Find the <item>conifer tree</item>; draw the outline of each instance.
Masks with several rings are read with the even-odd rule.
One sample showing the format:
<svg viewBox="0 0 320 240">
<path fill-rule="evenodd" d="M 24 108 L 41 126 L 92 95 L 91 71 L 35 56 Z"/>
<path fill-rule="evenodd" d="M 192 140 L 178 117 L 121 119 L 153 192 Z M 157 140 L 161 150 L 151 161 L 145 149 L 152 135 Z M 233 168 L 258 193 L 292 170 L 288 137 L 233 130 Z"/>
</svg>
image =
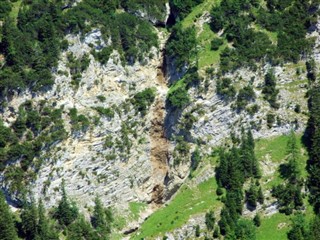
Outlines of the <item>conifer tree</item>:
<svg viewBox="0 0 320 240">
<path fill-rule="evenodd" d="M 76 221 L 69 225 L 68 228 L 67 240 L 77 240 L 81 239 L 90 240 L 103 240 L 108 238 L 101 238 L 101 237 L 96 235 L 91 226 L 84 218 L 83 216 L 79 216 Z"/>
<path fill-rule="evenodd" d="M 0 193 L 0 239 L 3 240 L 16 240 L 18 239 L 16 229 L 14 224 L 13 217 L 8 205 L 7 204 L 3 193 L 1 191 Z"/>
<path fill-rule="evenodd" d="M 214 229 L 215 219 L 214 212 L 212 211 L 210 211 L 206 213 L 205 218 L 205 223 L 207 227 L 208 230 L 211 231 Z"/>
<path fill-rule="evenodd" d="M 95 200 L 95 205 L 93 215 L 91 219 L 92 226 L 94 227 L 99 235 L 99 236 L 103 236 L 105 237 L 110 233 L 111 229 L 111 224 L 112 218 L 110 210 L 104 208 L 100 199 L 101 198 L 96 197 Z"/>
<path fill-rule="evenodd" d="M 51 223 L 50 222 L 50 221 L 46 215 L 42 200 L 40 199 L 39 203 L 38 204 L 38 232 L 36 240 L 58 240 L 59 238 L 58 234 Z"/>
<path fill-rule="evenodd" d="M 316 214 L 320 214 L 320 87 L 314 87 L 311 91 L 310 95 L 309 104 L 310 117 L 308 122 L 307 133 L 310 140 L 309 147 L 309 154 L 310 158 L 309 159 L 307 168 L 309 175 L 308 179 L 307 184 L 310 194 L 309 198 L 310 202 L 313 206 Z"/>
<path fill-rule="evenodd" d="M 311 220 L 310 228 L 308 236 L 308 240 L 316 240 L 320 239 L 320 217 L 318 214 L 317 217 L 316 215 L 312 221 Z"/>
<path fill-rule="evenodd" d="M 37 229 L 38 219 L 37 208 L 35 204 L 34 199 L 31 199 L 30 203 L 25 200 L 24 201 L 23 207 L 22 210 L 20 217 L 21 217 L 22 227 L 23 231 L 25 235 L 25 239 L 28 240 L 32 240 L 36 238 L 37 234 Z"/>
<path fill-rule="evenodd" d="M 287 153 L 288 155 L 286 164 L 282 165 L 282 173 L 281 171 L 282 176 L 286 181 L 286 183 L 281 184 L 274 187 L 272 192 L 273 196 L 277 197 L 280 208 L 280 212 L 281 211 L 287 214 L 292 214 L 293 209 L 297 209 L 303 205 L 303 201 L 301 192 L 302 188 L 302 184 L 301 173 L 299 166 L 299 162 L 298 162 L 300 158 L 299 154 L 299 150 L 294 132 L 291 131 L 287 145 Z"/>
<path fill-rule="evenodd" d="M 76 220 L 79 214 L 78 212 L 78 208 L 76 207 L 75 203 L 71 203 L 68 198 L 65 189 L 65 183 L 63 179 L 62 184 L 62 197 L 59 203 L 56 211 L 55 216 L 58 220 L 61 225 L 69 226 L 72 222 Z"/>
</svg>

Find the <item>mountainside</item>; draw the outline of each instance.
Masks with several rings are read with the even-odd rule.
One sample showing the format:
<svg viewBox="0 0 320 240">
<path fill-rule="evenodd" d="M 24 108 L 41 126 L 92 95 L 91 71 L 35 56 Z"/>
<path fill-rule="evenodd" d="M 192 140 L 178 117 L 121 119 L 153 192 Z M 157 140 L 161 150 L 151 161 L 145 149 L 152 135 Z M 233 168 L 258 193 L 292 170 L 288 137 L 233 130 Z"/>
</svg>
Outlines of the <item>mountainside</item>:
<svg viewBox="0 0 320 240">
<path fill-rule="evenodd" d="M 21 1 L 2 0 L 0 4 L 0 68 L 1 114 L 0 133 L 0 184 L 7 201 L 14 211 L 13 217 L 0 195 L 0 217 L 5 222 L 15 222 L 18 234 L 14 233 L 14 226 L 0 234 L 0 239 L 257 239 L 317 239 L 318 209 L 318 136 L 318 66 L 320 62 L 319 1 L 289 0 L 229 0 L 147 1 L 143 0 Z"/>
</svg>

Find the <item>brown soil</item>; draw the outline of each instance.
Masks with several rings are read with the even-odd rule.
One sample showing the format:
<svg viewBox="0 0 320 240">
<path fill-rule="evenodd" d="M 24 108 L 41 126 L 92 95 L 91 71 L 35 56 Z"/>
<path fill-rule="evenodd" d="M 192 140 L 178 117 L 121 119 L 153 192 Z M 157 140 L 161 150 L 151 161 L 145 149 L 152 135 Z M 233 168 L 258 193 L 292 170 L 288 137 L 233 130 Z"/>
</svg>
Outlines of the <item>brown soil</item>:
<svg viewBox="0 0 320 240">
<path fill-rule="evenodd" d="M 158 204 L 162 203 L 164 187 L 163 183 L 168 171 L 168 155 L 169 143 L 165 136 L 164 122 L 165 116 L 165 100 L 161 96 L 157 96 L 152 112 L 153 112 L 153 118 L 151 121 L 151 128 L 150 132 L 151 142 L 151 160 L 153 168 L 153 175 L 155 186 L 153 189 L 152 201 Z M 165 79 L 161 70 L 159 67 L 158 72 L 158 88 L 167 88 Z"/>
</svg>

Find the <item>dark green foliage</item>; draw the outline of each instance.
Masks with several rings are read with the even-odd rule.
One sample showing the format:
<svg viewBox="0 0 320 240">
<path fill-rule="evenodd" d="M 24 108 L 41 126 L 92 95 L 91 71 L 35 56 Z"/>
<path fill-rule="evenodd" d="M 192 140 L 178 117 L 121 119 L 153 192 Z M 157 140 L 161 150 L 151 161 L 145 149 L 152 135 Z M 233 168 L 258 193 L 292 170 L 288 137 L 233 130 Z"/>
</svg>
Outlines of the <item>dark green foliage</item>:
<svg viewBox="0 0 320 240">
<path fill-rule="evenodd" d="M 113 118 L 115 113 L 111 108 L 96 107 L 95 110 L 97 110 L 99 113 L 100 114 L 103 116 L 107 117 L 108 118 Z"/>
<path fill-rule="evenodd" d="M 312 220 L 310 224 L 309 239 L 307 240 L 316 240 L 320 238 L 320 216 L 318 215 L 316 215 Z"/>
<path fill-rule="evenodd" d="M 61 187 L 62 189 L 62 197 L 55 212 L 54 217 L 58 220 L 61 225 L 63 225 L 67 226 L 74 222 L 78 217 L 79 215 L 78 209 L 74 203 L 69 200 L 65 190 L 65 184 L 63 180 Z"/>
<path fill-rule="evenodd" d="M 118 36 L 120 40 L 120 46 L 124 53 L 125 58 L 129 63 L 133 63 L 137 60 L 141 61 L 143 57 L 144 53 L 148 52 L 152 46 L 158 46 L 157 38 L 156 34 L 149 23 L 145 22 L 134 16 L 126 13 L 116 14 L 116 23 L 118 27 L 115 28 L 120 30 Z"/>
<path fill-rule="evenodd" d="M 7 94 L 14 90 L 20 91 L 27 87 L 37 90 L 52 85 L 53 81 L 50 70 L 58 65 L 57 63 L 60 46 L 59 38 L 62 34 L 60 27 L 61 3 L 54 1 L 49 3 L 42 0 L 40 1 L 34 1 L 24 4 L 28 6 L 22 7 L 19 12 L 17 26 L 12 19 L 6 18 L 3 27 L 3 36 L 1 42 L 1 51 L 5 56 L 6 63 L 5 67 L 1 69 L 0 74 L 1 75 L 12 67 L 16 74 L 13 82 L 2 87 L 2 94 Z"/>
<path fill-rule="evenodd" d="M 7 16 L 10 12 L 12 8 L 11 5 L 10 1 L 6 0 L 0 0 L 0 19 L 2 19 Z"/>
<path fill-rule="evenodd" d="M 176 21 L 178 22 L 184 18 L 191 12 L 194 7 L 203 2 L 203 0 L 183 0 L 185 1 L 177 0 L 169 0 L 170 6 L 174 15 L 176 16 Z"/>
<path fill-rule="evenodd" d="M 223 79 L 218 79 L 216 85 L 216 92 L 227 100 L 230 100 L 234 98 L 236 94 L 236 91 L 234 87 L 230 78 L 221 78 Z"/>
<path fill-rule="evenodd" d="M 214 229 L 215 219 L 214 212 L 212 211 L 210 211 L 206 213 L 205 218 L 205 223 L 207 227 L 208 230 L 211 231 Z"/>
<path fill-rule="evenodd" d="M 1 191 L 0 194 L 0 239 L 5 240 L 17 240 L 18 238 L 15 227 L 13 219 L 13 216 L 5 200 L 5 197 L 3 193 Z"/>
<path fill-rule="evenodd" d="M 54 227 L 54 226 L 50 221 L 48 217 L 45 212 L 44 206 L 41 199 L 40 200 L 38 206 L 38 217 L 37 236 L 36 240 L 58 240 L 59 238 L 58 233 Z"/>
<path fill-rule="evenodd" d="M 256 227 L 260 227 L 261 223 L 261 216 L 258 214 L 257 213 L 253 219 L 254 224 Z"/>
<path fill-rule="evenodd" d="M 184 76 L 183 81 L 186 85 L 187 89 L 188 89 L 192 87 L 198 86 L 202 79 L 199 75 L 198 73 L 198 69 L 197 67 L 193 67 L 189 69 L 188 69 L 187 73 Z"/>
<path fill-rule="evenodd" d="M 106 47 L 104 48 L 100 51 L 93 51 L 93 55 L 95 58 L 97 60 L 103 65 L 107 63 L 111 54 L 113 50 L 111 47 Z"/>
<path fill-rule="evenodd" d="M 320 127 L 319 129 L 320 123 L 320 87 L 315 87 L 310 91 L 309 108 L 310 116 L 306 133 L 308 137 L 309 142 L 308 143 L 309 159 L 307 169 L 309 174 L 307 184 L 310 194 L 309 200 L 313 207 L 316 214 L 320 214 Z"/>
<path fill-rule="evenodd" d="M 19 107 L 19 111 L 16 120 L 12 125 L 13 131 L 1 123 L 0 126 L 0 164 L 3 169 L 8 161 L 20 159 L 19 160 L 20 165 L 12 166 L 12 170 L 5 171 L 5 175 L 6 181 L 12 182 L 12 188 L 9 190 L 22 192 L 25 184 L 33 180 L 34 174 L 29 174 L 30 167 L 32 167 L 32 171 L 36 172 L 43 162 L 41 161 L 34 162 L 35 157 L 39 157 L 42 153 L 43 150 L 62 140 L 67 135 L 63 125 L 62 115 L 62 109 L 52 109 L 45 106 L 45 103 L 35 107 L 31 101 L 27 101 Z"/>
<path fill-rule="evenodd" d="M 277 109 L 278 107 L 279 109 L 279 104 L 275 101 L 277 101 L 277 96 L 279 92 L 279 91 L 276 87 L 276 78 L 273 72 L 274 71 L 269 71 L 265 76 L 265 84 L 263 88 L 262 92 L 264 95 L 264 99 L 269 102 L 270 106 Z"/>
<path fill-rule="evenodd" d="M 236 239 L 241 240 L 255 240 L 256 238 L 256 230 L 254 225 L 252 221 L 245 219 L 239 219 L 236 226 L 235 231 Z"/>
<path fill-rule="evenodd" d="M 224 193 L 222 188 L 220 187 L 218 187 L 216 191 L 216 194 L 219 196 L 223 195 L 223 193 Z"/>
<path fill-rule="evenodd" d="M 199 148 L 197 147 L 193 153 L 191 159 L 191 171 L 193 171 L 197 169 L 199 164 L 201 160 L 201 156 Z"/>
<path fill-rule="evenodd" d="M 288 240 L 301 240 L 308 239 L 307 237 L 308 233 L 307 226 L 305 219 L 305 218 L 301 213 L 297 213 L 292 219 L 292 226 L 290 230 L 287 234 Z"/>
<path fill-rule="evenodd" d="M 200 226 L 198 225 L 196 225 L 195 231 L 195 235 L 196 237 L 200 237 Z"/>
<path fill-rule="evenodd" d="M 267 1 L 268 9 L 261 7 L 259 1 L 242 1 L 222 0 L 220 5 L 214 6 L 211 12 L 211 27 L 213 31 L 217 32 L 223 29 L 224 35 L 229 42 L 233 44 L 234 49 L 226 48 L 221 54 L 221 69 L 225 72 L 234 70 L 245 65 L 255 69 L 256 67 L 256 61 L 268 61 L 275 64 L 285 61 L 291 61 L 296 62 L 304 55 L 310 52 L 313 40 L 306 38 L 307 30 L 316 15 L 315 11 L 309 11 L 316 1 L 311 1 L 307 2 L 298 0 L 276 1 L 271 0 Z M 272 43 L 267 34 L 262 31 L 252 28 L 253 24 L 278 34 L 278 41 Z"/>
<path fill-rule="evenodd" d="M 243 185 L 246 179 L 251 178 L 260 177 L 260 173 L 254 151 L 255 144 L 250 130 L 246 134 L 243 129 L 241 139 L 240 148 L 232 147 L 228 152 L 222 149 L 220 150 L 219 159 L 219 165 L 216 169 L 216 178 L 219 187 L 223 187 L 227 190 L 226 192 L 225 205 L 221 212 L 221 218 L 218 224 L 222 235 L 226 235 L 226 238 L 231 238 L 235 232 L 238 220 L 242 214 L 243 196 Z M 247 200 L 253 205 L 255 205 L 257 201 L 261 200 L 259 196 L 259 190 L 257 186 L 253 185 L 249 195 L 247 192 Z"/>
<path fill-rule="evenodd" d="M 196 32 L 194 28 L 191 28 L 183 29 L 181 25 L 177 24 L 172 30 L 172 33 L 168 41 L 166 48 L 166 52 L 169 57 L 173 59 L 175 64 L 179 71 L 183 69 L 183 67 L 188 66 L 191 62 L 192 56 L 193 58 L 196 54 L 196 46 L 197 42 L 196 37 Z"/>
<path fill-rule="evenodd" d="M 90 224 L 85 220 L 83 216 L 79 216 L 73 223 L 68 226 L 67 240 L 77 240 L 81 239 L 90 240 L 105 240 L 108 238 L 102 237 L 101 237 L 94 232 Z"/>
<path fill-rule="evenodd" d="M 79 87 L 80 82 L 81 80 L 83 70 L 84 71 L 87 69 L 90 63 L 90 60 L 88 54 L 84 54 L 81 58 L 77 59 L 72 53 L 68 53 L 67 56 L 67 61 L 68 59 L 67 65 L 70 69 L 71 77 L 72 75 L 72 80 L 71 84 L 77 87 Z"/>
<path fill-rule="evenodd" d="M 241 163 L 243 170 L 245 178 L 255 177 L 256 178 L 260 178 L 261 176 L 257 159 L 255 156 L 255 150 L 254 152 L 255 145 L 252 133 L 249 129 L 246 133 L 242 128 L 242 133 L 240 149 L 240 155 Z"/>
<path fill-rule="evenodd" d="M 314 82 L 316 79 L 316 64 L 314 59 L 310 59 L 310 60 L 306 62 L 307 74 L 307 78 L 312 82 Z"/>
<path fill-rule="evenodd" d="M 69 110 L 70 122 L 72 126 L 73 131 L 86 131 L 90 124 L 90 123 L 86 116 L 82 115 L 82 114 L 80 115 L 79 116 L 76 108 L 73 108 Z"/>
<path fill-rule="evenodd" d="M 213 236 L 214 238 L 218 238 L 220 234 L 219 228 L 217 225 L 214 229 Z"/>
<path fill-rule="evenodd" d="M 246 192 L 246 200 L 247 204 L 251 207 L 256 208 L 258 200 L 258 188 L 252 181 L 250 187 Z"/>
<path fill-rule="evenodd" d="M 37 208 L 34 201 L 32 199 L 30 203 L 25 202 L 20 216 L 21 218 L 22 223 L 22 227 L 25 237 L 25 239 L 30 240 L 35 239 L 37 235 L 37 224 L 38 215 Z"/>
<path fill-rule="evenodd" d="M 279 211 L 287 214 L 291 214 L 294 209 L 298 209 L 303 205 L 303 201 L 301 192 L 303 184 L 301 177 L 301 171 L 298 164 L 300 158 L 299 153 L 299 149 L 297 145 L 297 141 L 294 132 L 292 131 L 289 139 L 287 145 L 287 151 L 288 155 L 286 164 L 280 166 L 281 175 L 286 181 L 286 183 L 275 186 L 272 191 L 273 196 L 277 197 L 279 206 Z"/>
<path fill-rule="evenodd" d="M 295 112 L 297 113 L 301 113 L 301 106 L 298 104 L 297 104 L 294 109 Z"/>
<path fill-rule="evenodd" d="M 107 237 L 107 235 L 111 232 L 111 228 L 112 218 L 111 212 L 109 209 L 105 209 L 102 204 L 100 199 L 97 196 L 95 200 L 95 205 L 93 213 L 91 220 L 91 223 L 93 227 L 100 236 L 104 236 Z"/>
<path fill-rule="evenodd" d="M 254 101 L 255 99 L 255 93 L 251 85 L 248 85 L 243 88 L 239 90 L 239 92 L 237 96 L 237 102 L 236 100 L 237 107 L 239 110 L 243 110 L 247 105 L 250 101 Z"/>
<path fill-rule="evenodd" d="M 190 98 L 188 92 L 185 88 L 184 86 L 180 86 L 169 92 L 168 97 L 168 101 L 171 106 L 177 108 L 181 108 L 181 109 L 188 105 L 190 102 Z"/>
<path fill-rule="evenodd" d="M 221 45 L 223 45 L 224 42 L 223 39 L 219 38 L 213 38 L 215 39 L 211 40 L 211 50 L 215 50 L 214 51 L 218 50 Z"/>
<path fill-rule="evenodd" d="M 271 113 L 268 113 L 267 116 L 267 126 L 270 128 L 272 128 L 274 123 L 275 123 L 275 115 Z"/>
<path fill-rule="evenodd" d="M 147 110 L 154 101 L 155 99 L 155 90 L 151 88 L 146 88 L 146 89 L 134 95 L 133 99 L 132 100 L 132 104 L 133 104 L 136 111 L 136 112 L 140 112 L 143 115 L 145 115 Z"/>
<path fill-rule="evenodd" d="M 146 22 L 131 14 L 125 12 L 121 13 L 116 13 L 116 9 L 121 5 L 118 0 L 105 0 L 99 1 L 85 0 L 65 11 L 65 2 L 56 0 L 48 2 L 45 0 L 38 1 L 23 1 L 21 5 L 17 20 L 17 24 L 13 19 L 6 17 L 3 23 L 0 53 L 5 56 L 5 65 L 0 70 L 0 77 L 2 80 L 0 86 L 0 91 L 2 95 L 12 94 L 15 91 L 21 91 L 28 87 L 35 91 L 44 90 L 53 84 L 52 72 L 57 66 L 60 51 L 66 49 L 68 44 L 65 40 L 60 41 L 66 33 L 80 33 L 85 34 L 95 27 L 101 28 L 104 40 L 112 39 L 112 46 L 106 47 L 100 51 L 93 51 L 93 55 L 103 64 L 106 63 L 112 50 L 115 49 L 121 54 L 124 64 L 142 60 L 152 47 L 158 45 L 157 36 L 150 23 Z M 72 83 L 77 87 L 81 79 L 81 72 L 85 70 L 89 63 L 89 59 L 86 55 L 85 58 L 78 59 L 74 62 L 71 61 Z M 160 6 L 165 7 L 164 2 L 154 1 L 153 2 L 129 1 L 135 4 L 148 8 L 148 12 L 155 12 Z M 0 9 L 0 19 L 7 15 L 12 7 L 8 0 L 1 0 Z"/>
</svg>

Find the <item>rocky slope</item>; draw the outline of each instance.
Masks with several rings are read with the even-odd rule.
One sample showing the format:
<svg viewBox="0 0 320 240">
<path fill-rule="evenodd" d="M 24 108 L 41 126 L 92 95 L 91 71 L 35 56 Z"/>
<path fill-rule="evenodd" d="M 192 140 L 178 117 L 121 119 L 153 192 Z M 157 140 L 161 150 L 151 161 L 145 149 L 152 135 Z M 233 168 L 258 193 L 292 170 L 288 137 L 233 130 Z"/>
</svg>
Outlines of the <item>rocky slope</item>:
<svg viewBox="0 0 320 240">
<path fill-rule="evenodd" d="M 45 161 L 37 173 L 36 180 L 29 185 L 36 198 L 45 197 L 47 207 L 55 205 L 60 198 L 60 185 L 64 178 L 68 195 L 85 211 L 92 207 L 95 196 L 99 196 L 105 206 L 111 206 L 125 212 L 130 202 L 146 202 L 148 206 L 138 223 L 129 224 L 127 229 L 135 228 L 146 217 L 171 198 L 188 176 L 192 153 L 198 143 L 204 153 L 210 153 L 215 147 L 229 142 L 228 138 L 232 132 L 238 133 L 241 127 L 252 127 L 254 138 L 264 138 L 288 133 L 292 128 L 301 133 L 304 129 L 307 119 L 307 101 L 305 97 L 307 90 L 307 82 L 305 73 L 297 75 L 296 68 L 306 69 L 304 60 L 296 64 L 288 64 L 274 68 L 279 90 L 278 100 L 280 108 L 274 111 L 263 98 L 262 91 L 265 75 L 271 67 L 267 65 L 259 67 L 257 71 L 242 68 L 225 76 L 232 79 L 234 85 L 239 89 L 251 81 L 257 99 L 249 104 L 260 106 L 256 114 L 251 115 L 246 111 L 237 111 L 233 108 L 234 102 L 227 101 L 216 93 L 216 78 L 215 73 L 208 75 L 203 67 L 199 72 L 203 79 L 199 88 L 193 88 L 189 91 L 192 101 L 182 112 L 168 107 L 166 103 L 169 85 L 178 75 L 169 59 L 165 61 L 164 50 L 169 34 L 159 27 L 157 31 L 160 41 L 159 49 L 153 48 L 149 58 L 130 66 L 123 65 L 117 52 L 113 51 L 107 63 L 103 65 L 96 61 L 90 53 L 93 47 L 97 49 L 111 44 L 103 41 L 99 28 L 93 30 L 82 39 L 77 35 L 68 35 L 69 48 L 60 57 L 59 65 L 55 72 L 55 84 L 49 91 L 37 93 L 27 91 L 14 95 L 0 115 L 8 127 L 15 121 L 20 106 L 30 99 L 35 106 L 44 101 L 48 105 L 63 109 L 62 116 L 68 137 L 41 154 Z M 91 62 L 83 73 L 78 87 L 73 84 L 67 55 L 71 53 L 79 60 L 87 53 Z M 156 99 L 144 115 L 135 110 L 131 100 L 134 95 L 148 88 L 155 89 Z M 190 115 L 194 119 L 190 130 L 186 133 L 188 152 L 179 164 L 175 163 L 178 141 L 173 137 L 180 134 L 185 122 L 190 120 Z M 90 124 L 86 129 L 74 130 L 71 122 L 69 111 L 74 108 L 89 119 Z M 185 239 L 185 232 L 191 232 L 195 223 L 204 225 L 202 215 L 188 221 L 187 225 L 169 235 L 170 239 Z M 314 54 L 315 61 L 320 64 L 318 27 L 310 36 L 317 36 L 317 43 Z M 196 22 L 199 33 L 208 20 L 208 12 L 204 12 L 200 18 L 205 20 Z M 105 109 L 110 108 L 114 110 L 114 116 L 102 115 L 96 110 L 100 107 Z M 271 127 L 267 125 L 267 115 L 271 113 L 278 117 Z M 4 171 L 1 183 L 4 189 L 9 188 L 11 183 L 6 181 Z M 298 103 L 301 107 L 301 112 L 293 111 Z M 142 12 L 135 12 L 139 16 L 149 18 Z M 151 17 L 150 21 L 157 25 L 162 25 Z M 169 7 L 167 4 L 167 15 L 164 19 L 168 19 Z M 210 171 L 208 177 L 214 176 L 214 171 Z"/>
</svg>

